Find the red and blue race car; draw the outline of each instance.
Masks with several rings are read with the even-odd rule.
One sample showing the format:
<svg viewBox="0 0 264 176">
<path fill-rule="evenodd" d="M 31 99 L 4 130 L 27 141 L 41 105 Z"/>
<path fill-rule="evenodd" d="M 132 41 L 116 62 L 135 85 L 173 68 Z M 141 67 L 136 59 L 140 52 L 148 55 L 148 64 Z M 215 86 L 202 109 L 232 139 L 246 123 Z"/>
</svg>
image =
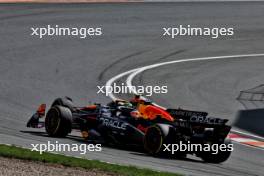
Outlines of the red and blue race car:
<svg viewBox="0 0 264 176">
<path fill-rule="evenodd" d="M 42 104 L 27 123 L 27 127 L 38 128 L 44 127 L 49 136 L 56 137 L 66 137 L 74 129 L 80 130 L 83 138 L 88 139 L 98 139 L 102 140 L 106 143 L 121 145 L 136 145 L 145 149 L 146 152 L 152 155 L 165 155 L 172 154 L 164 147 L 174 144 L 191 144 L 223 145 L 227 147 L 232 143 L 226 138 L 231 128 L 230 126 L 226 125 L 227 119 L 212 118 L 205 112 L 201 112 L 178 109 L 164 109 L 157 106 L 150 101 L 144 99 L 137 95 L 133 100 L 129 101 L 119 100 L 113 101 L 105 105 L 97 104 L 81 107 L 75 107 L 71 99 L 67 97 L 55 99 L 46 114 L 46 105 Z M 216 154 L 211 151 L 179 151 L 175 152 L 176 156 L 186 156 L 186 154 L 194 154 L 207 162 L 218 163 L 226 161 L 231 153 L 230 149 L 224 151 L 220 151 Z"/>
</svg>

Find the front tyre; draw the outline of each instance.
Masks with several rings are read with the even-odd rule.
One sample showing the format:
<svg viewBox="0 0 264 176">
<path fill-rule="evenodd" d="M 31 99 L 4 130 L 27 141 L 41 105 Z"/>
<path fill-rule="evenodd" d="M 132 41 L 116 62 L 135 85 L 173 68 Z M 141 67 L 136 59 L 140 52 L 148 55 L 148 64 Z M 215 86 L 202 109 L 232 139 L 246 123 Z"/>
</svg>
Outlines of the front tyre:
<svg viewBox="0 0 264 176">
<path fill-rule="evenodd" d="M 47 113 L 45 120 L 45 129 L 49 136 L 56 137 L 65 137 L 71 132 L 72 126 L 72 114 L 70 109 L 65 107 L 59 106 L 54 106 L 50 108 L 50 109 Z"/>
</svg>

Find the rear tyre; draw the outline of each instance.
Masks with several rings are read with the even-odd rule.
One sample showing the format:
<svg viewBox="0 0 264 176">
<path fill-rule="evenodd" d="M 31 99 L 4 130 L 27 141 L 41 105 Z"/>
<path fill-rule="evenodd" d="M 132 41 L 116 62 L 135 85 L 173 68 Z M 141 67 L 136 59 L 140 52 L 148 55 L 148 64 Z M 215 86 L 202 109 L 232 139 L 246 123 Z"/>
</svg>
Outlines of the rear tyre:
<svg viewBox="0 0 264 176">
<path fill-rule="evenodd" d="M 51 106 L 52 107 L 57 105 L 69 108 L 73 113 L 74 109 L 74 106 L 71 98 L 67 97 L 62 97 L 64 98 L 58 98 L 54 100 Z"/>
<path fill-rule="evenodd" d="M 171 151 L 164 151 L 164 144 L 172 144 L 177 142 L 178 141 L 178 137 L 176 135 L 176 128 L 171 126 L 172 125 L 164 124 L 156 124 L 156 125 L 149 127 L 146 132 L 144 138 L 144 147 L 147 153 L 154 156 L 172 157 L 172 154 L 169 152 Z M 180 153 L 175 154 L 178 155 L 182 153 Z"/>
<path fill-rule="evenodd" d="M 70 110 L 71 109 L 65 108 L 67 107 L 57 106 L 58 105 L 51 107 L 49 111 L 47 113 L 45 120 L 45 129 L 49 136 L 56 137 L 65 137 L 71 132 L 72 126 L 72 114 Z"/>
<path fill-rule="evenodd" d="M 221 163 L 225 161 L 230 157 L 231 153 L 231 151 L 229 150 L 225 151 L 221 151 L 219 149 L 217 154 L 213 154 L 212 152 L 203 152 L 198 155 L 206 162 L 211 163 Z M 230 149 L 230 147 L 232 144 L 232 143 L 229 139 L 225 139 L 224 143 L 222 143 L 223 146 L 224 144 L 226 149 Z M 217 144 L 220 145 L 222 144 Z"/>
<path fill-rule="evenodd" d="M 155 125 L 148 128 L 144 138 L 144 147 L 148 154 L 149 153 L 151 155 L 156 155 L 160 153 L 161 151 L 162 145 L 164 140 L 164 136 L 161 130 L 158 126 Z"/>
</svg>

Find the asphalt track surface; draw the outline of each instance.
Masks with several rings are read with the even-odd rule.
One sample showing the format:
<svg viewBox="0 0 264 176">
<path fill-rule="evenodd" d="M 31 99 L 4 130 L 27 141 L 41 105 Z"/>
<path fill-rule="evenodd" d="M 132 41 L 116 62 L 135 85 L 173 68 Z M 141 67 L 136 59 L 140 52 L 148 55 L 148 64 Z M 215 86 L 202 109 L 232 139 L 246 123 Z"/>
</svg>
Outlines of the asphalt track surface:
<svg viewBox="0 0 264 176">
<path fill-rule="evenodd" d="M 162 3 L 102 4 L 35 5 L 29 4 L 20 5 L 16 4 L 10 5 L 4 4 L 0 5 L 0 34 L 1 38 L 0 51 L 0 142 L 28 147 L 33 143 L 45 143 L 49 140 L 53 141 L 57 140 L 61 143 L 84 143 L 77 137 L 71 136 L 65 139 L 54 139 L 47 137 L 43 130 L 25 129 L 26 122 L 39 103 L 51 103 L 54 98 L 66 95 L 72 97 L 77 105 L 87 104 L 89 101 L 107 103 L 110 99 L 102 94 L 98 95 L 96 85 L 104 85 L 111 77 L 131 69 L 155 63 L 179 59 L 213 56 L 258 53 L 263 53 L 264 21 L 264 3 L 238 3 Z M 234 99 L 240 91 L 263 83 L 264 73 L 264 57 L 249 58 L 223 59 L 215 61 L 202 61 L 167 65 L 144 72 L 135 78 L 132 84 L 139 85 L 160 85 L 164 84 L 168 85 L 169 93 L 165 95 L 155 95 L 151 97 L 158 103 L 165 106 L 189 108 L 208 111 L 213 115 L 228 118 L 233 122 L 236 112 L 243 107 Z M 181 173 L 189 175 L 219 175 L 223 176 L 236 175 L 264 175 L 264 151 L 235 143 L 233 153 L 228 161 L 222 164 L 207 164 L 194 157 L 184 160 L 163 159 L 150 157 L 138 152 L 104 147 L 102 152 L 89 152 L 85 157 L 121 164 L 152 168 L 153 169 Z M 104 36 L 88 39 L 80 39 L 68 37 L 61 37 L 40 39 L 30 36 L 30 27 L 49 25 L 47 24 L 71 26 L 99 26 L 103 28 Z M 206 37 L 183 37 L 172 39 L 162 37 L 162 28 L 173 26 L 179 24 L 186 24 L 202 26 L 208 26 L 221 25 L 235 27 L 235 36 L 213 39 Z M 79 156 L 75 152 L 66 154 Z"/>
</svg>

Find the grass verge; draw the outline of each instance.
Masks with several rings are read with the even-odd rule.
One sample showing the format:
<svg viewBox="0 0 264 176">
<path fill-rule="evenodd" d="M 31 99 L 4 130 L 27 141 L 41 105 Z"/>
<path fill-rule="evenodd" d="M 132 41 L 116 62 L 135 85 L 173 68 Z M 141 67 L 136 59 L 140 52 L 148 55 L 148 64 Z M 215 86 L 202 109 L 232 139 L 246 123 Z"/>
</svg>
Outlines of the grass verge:
<svg viewBox="0 0 264 176">
<path fill-rule="evenodd" d="M 23 159 L 25 160 L 36 161 L 47 163 L 62 164 L 60 165 L 71 167 L 80 167 L 86 169 L 97 169 L 101 171 L 127 176 L 179 176 L 179 174 L 176 174 L 164 172 L 158 172 L 147 169 L 143 169 L 132 166 L 124 166 L 106 163 L 95 160 L 88 160 L 79 158 L 71 157 L 63 155 L 44 152 L 42 155 L 35 151 L 31 151 L 30 149 L 26 149 L 14 146 L 11 146 L 0 144 L 0 156 L 12 158 Z"/>
</svg>

